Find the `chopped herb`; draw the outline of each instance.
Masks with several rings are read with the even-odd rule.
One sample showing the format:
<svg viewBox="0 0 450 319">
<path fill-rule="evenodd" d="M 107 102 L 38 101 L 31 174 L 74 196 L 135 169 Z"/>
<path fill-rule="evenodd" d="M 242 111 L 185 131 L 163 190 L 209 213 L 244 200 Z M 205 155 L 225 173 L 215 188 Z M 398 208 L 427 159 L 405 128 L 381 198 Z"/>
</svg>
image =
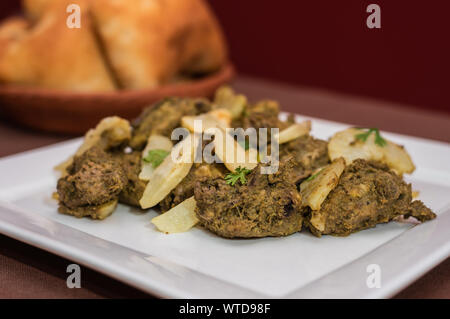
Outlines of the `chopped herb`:
<svg viewBox="0 0 450 319">
<path fill-rule="evenodd" d="M 355 135 L 356 139 L 366 142 L 371 133 L 374 132 L 375 134 L 375 144 L 376 144 L 381 147 L 384 147 L 387 143 L 385 139 L 381 137 L 381 135 L 378 128 L 369 128 L 366 132 Z"/>
<path fill-rule="evenodd" d="M 159 149 L 155 149 L 149 151 L 146 157 L 143 158 L 144 161 L 151 164 L 153 167 L 154 168 L 158 167 L 163 161 L 164 160 L 166 156 L 170 154 L 170 152 L 165 150 Z"/>
<path fill-rule="evenodd" d="M 321 169 L 316 173 L 307 178 L 305 181 L 310 181 L 316 178 L 316 177 L 325 169 L 323 168 Z"/>
<path fill-rule="evenodd" d="M 246 182 L 247 182 L 245 176 L 251 172 L 251 170 L 244 168 L 238 167 L 235 172 L 227 174 L 224 179 L 228 182 L 226 183 L 229 184 L 233 186 L 235 185 L 237 181 L 240 181 L 243 186 Z"/>
</svg>

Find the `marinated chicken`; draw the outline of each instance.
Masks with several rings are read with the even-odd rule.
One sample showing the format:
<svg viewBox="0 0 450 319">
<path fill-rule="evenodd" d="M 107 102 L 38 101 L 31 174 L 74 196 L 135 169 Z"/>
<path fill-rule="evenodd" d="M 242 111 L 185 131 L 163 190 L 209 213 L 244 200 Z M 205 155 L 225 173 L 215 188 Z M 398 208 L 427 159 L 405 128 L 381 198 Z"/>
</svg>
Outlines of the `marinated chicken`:
<svg viewBox="0 0 450 319">
<path fill-rule="evenodd" d="M 198 223 L 209 231 L 226 238 L 254 238 L 272 236 L 286 236 L 302 230 L 303 224 L 316 236 L 326 235 L 343 236 L 403 217 L 407 220 L 410 216 L 423 223 L 437 217 L 422 201 L 412 199 L 411 185 L 404 181 L 402 175 L 413 172 L 415 165 L 404 147 L 383 138 L 378 129 L 372 128 L 367 130 L 353 128 L 338 132 L 328 141 L 315 138 L 310 135 L 311 121 L 296 122 L 291 115 L 285 122 L 279 119 L 279 107 L 278 102 L 267 100 L 252 104 L 242 95 L 235 94 L 231 88 L 220 88 L 214 100 L 186 98 L 167 98 L 144 110 L 131 127 L 128 121 L 117 117 L 105 118 L 97 127 L 86 134 L 84 142 L 74 155 L 58 167 L 62 174 L 56 185 L 60 212 L 80 217 L 87 216 L 101 220 L 113 212 L 118 202 L 143 208 L 158 207 L 163 214 L 153 223 L 164 232 L 186 231 Z M 222 138 L 207 138 L 191 124 L 198 119 L 206 120 L 205 127 L 216 128 L 221 132 L 230 125 L 234 128 L 268 128 L 267 150 L 258 138 L 258 145 L 244 144 L 230 134 Z M 198 148 L 224 160 L 214 163 L 193 163 L 193 151 Z M 183 126 L 191 133 L 178 143 L 170 140 L 172 130 Z M 279 147 L 279 161 L 266 161 L 265 151 L 272 156 L 275 145 Z M 270 140 L 270 128 L 280 129 L 277 139 L 281 145 Z M 229 156 L 238 150 L 247 156 L 245 161 Z M 277 169 L 270 173 L 262 171 L 273 164 Z"/>
<path fill-rule="evenodd" d="M 293 179 L 296 182 L 302 181 L 313 173 L 317 169 L 329 164 L 329 160 L 327 148 L 328 142 L 318 139 L 316 139 L 309 135 L 306 135 L 279 146 L 279 156 L 281 161 L 291 156 L 295 164 L 293 172 Z"/>
<path fill-rule="evenodd" d="M 80 156 L 75 157 L 72 164 L 68 167 L 66 176 L 59 179 L 57 185 L 57 192 L 59 200 L 59 212 L 73 215 L 77 217 L 90 216 L 93 218 L 103 218 L 107 216 L 99 215 L 98 210 L 102 208 L 106 204 L 112 203 L 116 204 L 120 194 L 127 184 L 127 177 L 119 162 L 110 154 L 106 152 L 100 147 L 92 147 Z"/>
<path fill-rule="evenodd" d="M 312 233 L 318 236 L 328 234 L 339 236 L 346 236 L 354 232 L 373 227 L 380 223 L 386 223 L 402 215 L 412 216 L 422 221 L 433 219 L 437 216 L 417 200 L 412 203 L 411 185 L 404 182 L 401 177 L 394 172 L 386 165 L 379 162 L 357 159 L 351 164 L 347 166 L 341 176 L 337 185 L 329 194 L 318 211 L 310 212 L 307 223 Z"/>
<path fill-rule="evenodd" d="M 164 199 L 160 204 L 161 211 L 164 212 L 172 208 L 188 198 L 194 195 L 194 189 L 197 182 L 206 178 L 223 178 L 226 174 L 226 170 L 223 164 L 219 164 L 215 163 L 211 164 L 200 163 L 194 164 L 189 173 L 177 187 L 168 195 Z"/>
<path fill-rule="evenodd" d="M 230 186 L 223 178 L 211 178 L 198 182 L 194 190 L 197 207 L 196 214 L 202 225 L 209 230 L 223 237 L 231 238 L 236 237 L 249 238 L 253 237 L 286 236 L 301 230 L 303 220 L 300 195 L 295 184 L 290 181 L 293 166 L 291 161 L 281 162 L 278 172 L 274 174 L 261 174 L 258 165 L 247 177 L 247 184 Z"/>
<path fill-rule="evenodd" d="M 143 181 L 139 179 L 139 174 L 141 170 L 142 164 L 141 156 L 141 152 L 137 151 L 132 151 L 134 152 L 128 153 L 122 152 L 114 156 L 120 163 L 122 168 L 127 178 L 127 182 L 125 186 L 119 196 L 119 202 L 133 206 L 140 207 L 139 201 L 143 194 L 147 182 Z"/>
<path fill-rule="evenodd" d="M 210 102 L 204 99 L 196 99 L 166 98 L 155 105 L 145 109 L 139 117 L 133 122 L 133 134 L 129 145 L 134 149 L 141 150 L 145 147 L 147 140 L 150 135 L 162 135 L 170 138 L 172 132 L 175 128 L 180 127 L 181 118 L 186 115 L 196 115 L 202 113 L 208 112 L 211 108 Z"/>
</svg>

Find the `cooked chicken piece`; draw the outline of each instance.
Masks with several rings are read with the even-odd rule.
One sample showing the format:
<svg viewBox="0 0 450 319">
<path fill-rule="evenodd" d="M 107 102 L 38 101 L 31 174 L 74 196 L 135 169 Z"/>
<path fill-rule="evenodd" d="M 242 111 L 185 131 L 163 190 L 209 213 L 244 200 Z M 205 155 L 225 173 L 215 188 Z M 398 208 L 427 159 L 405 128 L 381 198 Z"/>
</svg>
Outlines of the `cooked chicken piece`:
<svg viewBox="0 0 450 319">
<path fill-rule="evenodd" d="M 312 174 L 315 170 L 328 164 L 329 162 L 327 147 L 327 142 L 319 139 L 314 138 L 310 135 L 306 135 L 279 146 L 279 156 L 281 161 L 289 157 L 293 157 L 295 164 L 292 178 L 296 182 L 300 182 Z"/>
<path fill-rule="evenodd" d="M 403 216 L 405 218 L 413 217 L 419 221 L 424 222 L 435 218 L 436 216 L 422 201 L 418 200 L 414 200 L 410 205 L 408 213 Z"/>
<path fill-rule="evenodd" d="M 259 128 L 268 128 L 268 138 L 270 138 L 270 128 L 278 128 L 281 130 L 288 127 L 288 124 L 279 120 L 279 106 L 278 102 L 270 100 L 264 100 L 254 104 L 247 104 L 244 110 L 244 114 L 241 120 L 241 126 L 235 126 L 238 127 L 242 127 L 245 129 L 250 128 L 254 128 L 258 131 Z"/>
<path fill-rule="evenodd" d="M 256 167 L 247 177 L 247 183 L 243 185 L 237 183 L 233 186 L 228 184 L 223 178 L 211 178 L 197 183 L 194 192 L 197 205 L 196 213 L 201 224 L 209 230 L 223 237 L 248 237 L 285 236 L 301 230 L 302 224 L 301 197 L 295 184 L 291 183 L 289 176 L 293 170 L 290 162 L 281 162 L 277 173 L 269 175 L 260 173 L 260 166 Z"/>
<path fill-rule="evenodd" d="M 111 155 L 98 147 L 92 147 L 80 156 L 76 156 L 72 164 L 68 167 L 66 176 L 59 179 L 57 185 L 57 190 L 59 202 L 59 212 L 73 215 L 77 217 L 90 216 L 94 218 L 102 218 L 106 217 L 97 213 L 106 204 L 116 203 L 120 193 L 127 184 L 127 177 L 119 162 Z"/>
<path fill-rule="evenodd" d="M 433 219 L 436 215 L 427 208 L 420 202 L 416 201 L 412 202 L 411 185 L 406 183 L 393 171 L 386 165 L 379 162 L 357 159 L 347 166 L 341 176 L 338 185 L 329 194 L 318 211 L 311 211 L 311 215 L 306 222 L 313 233 L 318 236 L 325 234 L 340 236 L 346 236 L 357 231 L 373 227 L 380 223 L 386 223 L 401 215 L 413 216 L 422 221 Z"/>
<path fill-rule="evenodd" d="M 162 135 L 170 138 L 173 130 L 178 127 L 181 127 L 181 120 L 184 115 L 195 115 L 207 112 L 211 109 L 210 103 L 207 99 L 171 98 L 167 98 L 157 103 L 156 105 L 146 108 L 134 122 L 133 125 L 134 129 L 132 138 L 129 145 L 136 150 L 141 150 L 145 147 L 147 140 L 150 135 Z"/>
<path fill-rule="evenodd" d="M 228 171 L 223 164 L 215 163 L 211 164 L 203 163 L 196 163 L 191 169 L 189 173 L 177 187 L 171 191 L 171 193 L 165 197 L 163 201 L 159 204 L 162 211 L 163 212 L 167 211 L 182 202 L 186 199 L 194 195 L 194 188 L 197 182 L 206 178 L 212 179 L 215 178 L 223 178 Z"/>
<path fill-rule="evenodd" d="M 136 151 L 129 153 L 125 153 L 121 152 L 114 156 L 119 160 L 120 164 L 126 175 L 127 179 L 127 183 L 120 194 L 119 199 L 120 202 L 133 206 L 140 207 L 139 201 L 142 196 L 146 186 L 147 182 L 139 179 L 139 175 L 141 170 L 142 162 L 141 157 L 141 152 Z"/>
</svg>

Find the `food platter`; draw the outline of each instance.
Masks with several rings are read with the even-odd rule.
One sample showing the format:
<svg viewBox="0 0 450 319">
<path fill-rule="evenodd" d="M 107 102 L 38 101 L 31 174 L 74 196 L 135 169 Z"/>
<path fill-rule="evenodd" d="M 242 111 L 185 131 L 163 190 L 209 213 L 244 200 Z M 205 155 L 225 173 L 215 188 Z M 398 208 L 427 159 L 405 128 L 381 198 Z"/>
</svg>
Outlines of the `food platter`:
<svg viewBox="0 0 450 319">
<path fill-rule="evenodd" d="M 103 221 L 75 218 L 57 213 L 57 203 L 52 198 L 57 177 L 52 168 L 75 151 L 82 141 L 76 140 L 4 158 L 0 162 L 0 231 L 4 234 L 70 259 L 157 296 L 185 298 L 254 298 L 311 298 L 315 297 L 336 298 L 375 298 L 391 296 L 450 255 L 450 236 L 447 230 L 450 225 L 450 163 L 443 160 L 450 157 L 450 146 L 444 143 L 383 132 L 383 136 L 406 147 L 414 160 L 417 170 L 406 178 L 420 193 L 419 197 L 437 214 L 437 218 L 417 227 L 409 223 L 392 222 L 345 237 L 324 236 L 318 239 L 307 232 L 297 233 L 287 237 L 252 239 L 226 239 L 218 237 L 199 227 L 185 233 L 167 235 L 156 230 L 150 220 L 159 214 L 154 210 L 142 211 L 119 204 L 115 213 Z M 337 131 L 349 126 L 345 124 L 310 118 L 312 122 L 312 135 L 326 140 Z M 370 273 L 368 266 L 376 264 L 381 270 L 381 284 L 379 288 L 371 288 L 366 284 Z M 309 118 L 297 115 L 298 122 Z"/>
</svg>

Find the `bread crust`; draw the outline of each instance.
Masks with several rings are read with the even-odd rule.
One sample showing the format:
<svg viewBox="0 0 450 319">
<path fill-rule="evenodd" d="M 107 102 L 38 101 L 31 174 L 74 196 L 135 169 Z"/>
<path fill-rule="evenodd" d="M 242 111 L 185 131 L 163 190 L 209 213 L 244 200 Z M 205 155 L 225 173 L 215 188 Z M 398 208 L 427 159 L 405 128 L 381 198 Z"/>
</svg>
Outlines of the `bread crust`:
<svg viewBox="0 0 450 319">
<path fill-rule="evenodd" d="M 95 24 L 112 66 L 122 86 L 126 88 L 137 89 L 157 86 L 171 81 L 178 72 L 197 73 L 203 73 L 215 71 L 223 65 L 226 59 L 227 51 L 224 38 L 217 21 L 204 1 L 200 0 L 135 0 L 131 6 L 127 0 L 96 0 L 91 3 Z"/>
<path fill-rule="evenodd" d="M 81 28 L 68 28 L 66 24 L 67 15 L 66 8 L 71 1 L 62 0 L 53 2 L 45 11 L 35 24 L 28 24 L 25 19 L 17 18 L 7 21 L 0 26 L 0 34 L 4 34 L 1 40 L 3 45 L 0 51 L 0 81 L 4 83 L 28 86 L 34 86 L 55 89 L 78 91 L 111 91 L 115 89 L 115 85 L 97 44 L 92 28 L 92 24 L 90 16 L 86 10 L 86 1 L 75 1 L 81 6 Z"/>
</svg>

